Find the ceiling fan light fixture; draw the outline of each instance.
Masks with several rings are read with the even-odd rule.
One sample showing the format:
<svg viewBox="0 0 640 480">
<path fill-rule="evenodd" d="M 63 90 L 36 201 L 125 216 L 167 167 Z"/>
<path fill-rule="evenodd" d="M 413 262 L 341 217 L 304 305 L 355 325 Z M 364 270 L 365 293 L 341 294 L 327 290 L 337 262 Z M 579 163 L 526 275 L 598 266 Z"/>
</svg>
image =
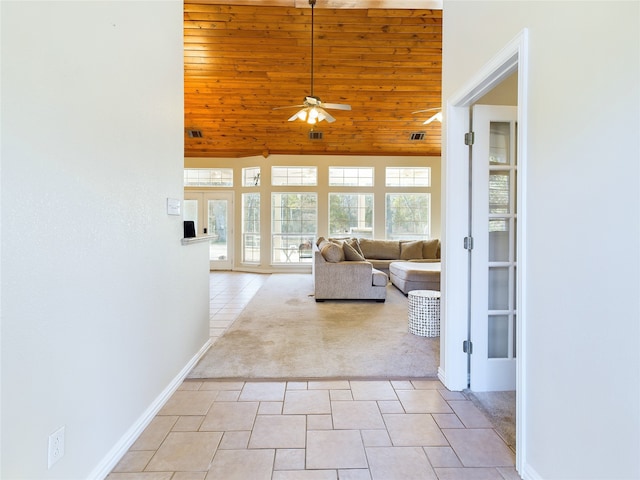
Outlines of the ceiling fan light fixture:
<svg viewBox="0 0 640 480">
<path fill-rule="evenodd" d="M 317 0 L 308 0 L 311 7 L 311 73 L 310 77 L 311 81 L 310 90 L 310 94 L 305 97 L 302 105 L 295 105 L 304 107 L 299 111 L 288 119 L 288 121 L 300 120 L 314 126 L 317 122 L 326 121 L 330 123 L 336 121 L 334 117 L 328 113 L 325 109 L 351 110 L 351 106 L 347 104 L 323 103 L 320 98 L 314 95 L 314 27 L 314 7 Z M 289 107 L 276 107 L 273 109 L 287 108 Z"/>
</svg>

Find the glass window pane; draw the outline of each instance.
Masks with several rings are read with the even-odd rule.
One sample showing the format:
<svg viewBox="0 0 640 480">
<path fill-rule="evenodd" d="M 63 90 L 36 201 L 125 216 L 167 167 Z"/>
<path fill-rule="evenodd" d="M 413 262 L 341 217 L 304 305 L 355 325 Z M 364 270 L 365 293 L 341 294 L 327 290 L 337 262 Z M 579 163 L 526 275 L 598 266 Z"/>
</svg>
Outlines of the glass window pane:
<svg viewBox="0 0 640 480">
<path fill-rule="evenodd" d="M 260 167 L 251 167 L 242 169 L 243 175 L 243 186 L 247 187 L 254 186 L 260 186 Z"/>
<path fill-rule="evenodd" d="M 228 257 L 227 230 L 227 216 L 228 204 L 227 200 L 208 200 L 208 234 L 215 236 L 210 242 L 210 260 L 226 260 Z"/>
<path fill-rule="evenodd" d="M 369 187 L 373 187 L 373 181 L 374 171 L 373 167 L 329 167 L 329 186 L 346 186 Z"/>
<path fill-rule="evenodd" d="M 331 193 L 329 196 L 329 235 L 334 237 L 341 236 L 346 236 L 368 238 L 373 238 L 373 194 L 359 194 Z"/>
<path fill-rule="evenodd" d="M 490 127 L 490 147 L 489 158 L 490 164 L 496 165 L 497 164 L 508 165 L 510 162 L 509 154 L 510 150 L 510 122 L 491 122 Z"/>
<path fill-rule="evenodd" d="M 489 237 L 488 241 L 489 259 L 490 262 L 505 261 L 509 261 L 510 232 L 509 231 L 509 219 L 491 219 L 489 222 Z"/>
<path fill-rule="evenodd" d="M 260 193 L 242 194 L 242 258 L 244 262 L 251 263 L 259 263 L 260 259 Z"/>
<path fill-rule="evenodd" d="M 509 317 L 506 315 L 500 315 L 496 316 L 489 316 L 488 321 L 488 358 L 508 358 L 509 346 Z"/>
<path fill-rule="evenodd" d="M 494 213 L 503 214 L 510 213 L 510 171 L 492 171 L 489 176 L 489 213 Z"/>
<path fill-rule="evenodd" d="M 430 187 L 430 167 L 387 167 L 385 173 L 385 184 L 389 187 Z"/>
<path fill-rule="evenodd" d="M 183 220 L 188 221 L 194 221 L 196 235 L 199 231 L 198 220 L 198 200 L 191 200 L 185 199 L 183 202 Z"/>
<path fill-rule="evenodd" d="M 391 240 L 396 239 L 416 240 L 430 238 L 430 194 L 426 193 L 403 193 L 386 194 L 386 238 Z"/>
<path fill-rule="evenodd" d="M 505 310 L 509 309 L 509 267 L 490 267 L 488 273 L 488 300 L 489 310 Z"/>
<path fill-rule="evenodd" d="M 274 166 L 272 169 L 272 185 L 277 186 L 313 186 L 317 185 L 317 167 L 278 167 Z"/>
<path fill-rule="evenodd" d="M 217 187 L 233 187 L 233 169 L 229 168 L 213 168 L 211 169 L 184 169 L 184 186 L 192 187 L 196 186 Z"/>
<path fill-rule="evenodd" d="M 317 230 L 317 195 L 313 193 L 272 193 L 272 263 L 285 263 L 302 261 L 311 262 L 311 257 L 305 254 L 315 239 Z"/>
</svg>

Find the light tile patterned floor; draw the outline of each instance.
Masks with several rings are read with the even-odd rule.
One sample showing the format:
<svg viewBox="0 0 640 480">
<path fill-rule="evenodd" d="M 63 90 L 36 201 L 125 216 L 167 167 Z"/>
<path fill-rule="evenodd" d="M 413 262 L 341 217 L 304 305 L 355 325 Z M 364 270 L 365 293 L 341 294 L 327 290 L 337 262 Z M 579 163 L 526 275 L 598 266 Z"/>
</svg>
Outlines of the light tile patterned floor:
<svg viewBox="0 0 640 480">
<path fill-rule="evenodd" d="M 462 393 L 447 391 L 437 379 L 398 380 L 255 381 L 185 381 L 165 405 L 107 478 L 111 480 L 260 480 L 362 480 L 395 480 L 424 479 L 453 480 L 514 480 L 520 478 L 514 468 L 515 455 L 495 431 L 486 417 Z M 221 335 L 268 276 L 226 272 L 212 274 L 212 334 Z"/>
</svg>

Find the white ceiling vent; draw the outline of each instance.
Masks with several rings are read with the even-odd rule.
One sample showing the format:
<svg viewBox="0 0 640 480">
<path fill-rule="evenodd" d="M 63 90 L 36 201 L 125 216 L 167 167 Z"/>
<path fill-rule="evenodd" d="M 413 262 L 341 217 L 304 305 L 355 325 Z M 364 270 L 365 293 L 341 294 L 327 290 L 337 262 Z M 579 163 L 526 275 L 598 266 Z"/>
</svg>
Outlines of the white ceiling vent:
<svg viewBox="0 0 640 480">
<path fill-rule="evenodd" d="M 187 133 L 190 138 L 201 138 L 203 137 L 202 132 L 201 130 L 192 129 L 188 129 L 187 132 Z"/>
<path fill-rule="evenodd" d="M 310 132 L 309 130 L 309 139 L 312 140 L 322 140 L 323 138 L 323 133 L 324 132 L 311 130 Z"/>
<path fill-rule="evenodd" d="M 426 133 L 424 132 L 412 132 L 409 137 L 410 141 L 421 141 L 425 139 Z"/>
</svg>

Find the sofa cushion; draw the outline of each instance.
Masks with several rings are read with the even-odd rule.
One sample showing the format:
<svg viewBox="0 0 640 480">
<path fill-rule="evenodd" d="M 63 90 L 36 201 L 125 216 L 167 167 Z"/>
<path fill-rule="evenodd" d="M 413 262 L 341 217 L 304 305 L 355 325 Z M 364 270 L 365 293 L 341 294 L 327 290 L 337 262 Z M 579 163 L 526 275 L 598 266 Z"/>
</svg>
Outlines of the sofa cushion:
<svg viewBox="0 0 640 480">
<path fill-rule="evenodd" d="M 380 240 L 360 239 L 359 243 L 363 256 L 367 259 L 400 259 L 400 241 Z"/>
<path fill-rule="evenodd" d="M 321 254 L 327 262 L 333 263 L 337 263 L 345 260 L 344 252 L 342 247 L 332 242 L 326 241 L 321 243 L 320 250 Z"/>
<path fill-rule="evenodd" d="M 403 260 L 418 259 L 422 259 L 423 249 L 423 240 L 417 240 L 419 241 L 403 242 L 400 245 L 400 259 Z"/>
<path fill-rule="evenodd" d="M 437 238 L 432 240 L 427 240 L 423 241 L 422 250 L 422 258 L 427 259 L 431 259 L 440 258 L 440 242 Z"/>
<path fill-rule="evenodd" d="M 364 257 L 348 242 L 344 242 L 343 247 L 344 257 L 346 261 L 363 261 Z"/>
</svg>

